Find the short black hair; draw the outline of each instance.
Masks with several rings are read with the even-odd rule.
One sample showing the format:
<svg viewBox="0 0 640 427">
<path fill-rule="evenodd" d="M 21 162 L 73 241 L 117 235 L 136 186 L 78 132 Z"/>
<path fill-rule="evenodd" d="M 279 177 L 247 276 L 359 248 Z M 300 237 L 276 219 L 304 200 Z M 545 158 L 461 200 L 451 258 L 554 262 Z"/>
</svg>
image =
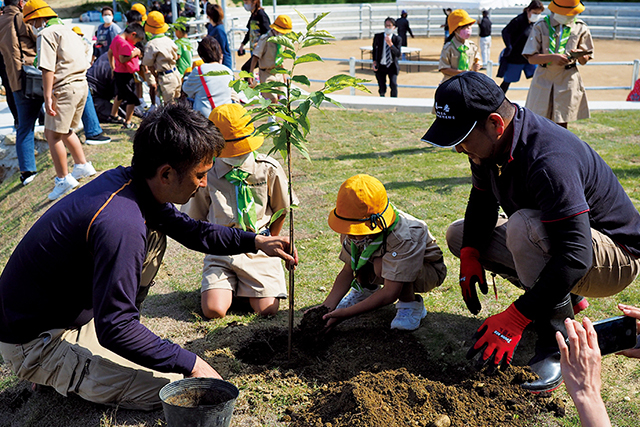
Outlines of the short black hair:
<svg viewBox="0 0 640 427">
<path fill-rule="evenodd" d="M 396 26 L 396 22 L 394 18 L 390 17 L 387 17 L 384 22 L 385 22 L 386 25 L 387 22 L 391 22 L 394 27 Z"/>
<path fill-rule="evenodd" d="M 20 0 L 5 0 L 4 2 L 5 6 L 17 6 L 19 4 Z"/>
<path fill-rule="evenodd" d="M 177 171 L 180 177 L 184 177 L 187 172 L 205 160 L 212 160 L 224 147 L 225 141 L 217 127 L 200 113 L 184 101 L 178 101 L 169 104 L 150 113 L 142 122 L 134 137 L 133 148 L 132 168 L 136 176 L 146 179 L 154 177 L 159 167 L 168 164 Z"/>
<path fill-rule="evenodd" d="M 135 10 L 130 10 L 125 13 L 125 16 L 128 24 L 139 23 L 143 22 L 142 21 L 142 14 L 139 12 Z"/>
<path fill-rule="evenodd" d="M 206 63 L 212 63 L 219 62 L 223 55 L 221 48 L 218 42 L 214 37 L 210 36 L 205 36 L 200 42 L 197 50 L 198 54 L 202 59 Z"/>
<path fill-rule="evenodd" d="M 104 6 L 101 10 L 101 14 L 104 14 L 105 11 L 110 11 L 112 14 L 113 16 L 114 12 L 112 8 L 113 7 L 108 6 Z"/>
<path fill-rule="evenodd" d="M 131 34 L 135 34 L 137 38 L 144 39 L 145 37 L 145 32 L 141 24 L 137 23 L 135 23 L 128 25 L 124 30 L 125 33 Z"/>
</svg>

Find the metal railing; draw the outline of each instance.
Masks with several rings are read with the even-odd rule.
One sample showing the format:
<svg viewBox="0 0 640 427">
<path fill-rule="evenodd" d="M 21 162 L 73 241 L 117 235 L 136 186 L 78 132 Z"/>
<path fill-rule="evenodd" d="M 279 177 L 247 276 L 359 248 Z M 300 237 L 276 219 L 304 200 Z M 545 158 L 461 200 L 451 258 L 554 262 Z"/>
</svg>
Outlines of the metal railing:
<svg viewBox="0 0 640 427">
<path fill-rule="evenodd" d="M 640 74 L 640 59 L 636 59 L 632 61 L 600 62 L 589 62 L 584 66 L 632 66 L 631 81 L 629 86 L 595 86 L 585 87 L 586 90 L 631 90 Z M 322 58 L 323 61 L 344 62 L 349 62 L 349 73 L 351 77 L 356 77 L 357 64 L 372 64 L 373 60 L 358 59 L 352 56 L 348 59 L 344 58 Z M 439 61 L 417 61 L 399 60 L 399 66 L 405 65 L 410 66 L 416 65 L 439 66 Z M 405 85 L 399 84 L 398 88 L 425 89 L 436 89 L 439 85 Z M 499 64 L 490 61 L 487 65 L 486 74 L 493 77 L 493 68 Z M 529 90 L 529 87 L 510 87 L 509 90 Z M 323 83 L 327 80 L 317 79 L 310 79 L 311 82 Z M 364 83 L 365 86 L 377 87 L 377 83 Z M 355 96 L 355 88 L 350 88 L 350 94 Z"/>
</svg>

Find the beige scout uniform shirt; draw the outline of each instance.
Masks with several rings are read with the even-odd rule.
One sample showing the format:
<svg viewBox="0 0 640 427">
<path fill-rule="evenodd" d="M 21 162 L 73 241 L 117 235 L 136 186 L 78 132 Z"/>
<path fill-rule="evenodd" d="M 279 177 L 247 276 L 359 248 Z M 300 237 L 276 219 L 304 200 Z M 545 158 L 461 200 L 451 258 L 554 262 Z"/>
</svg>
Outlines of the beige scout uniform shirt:
<svg viewBox="0 0 640 427">
<path fill-rule="evenodd" d="M 55 24 L 45 28 L 39 33 L 37 41 L 38 61 L 38 67 L 41 69 L 54 72 L 54 78 L 53 87 L 54 91 L 64 85 L 78 81 L 86 81 L 86 71 L 89 66 L 86 53 L 87 48 L 80 37 L 67 26 L 58 24 Z"/>
<path fill-rule="evenodd" d="M 174 69 L 179 57 L 177 45 L 170 38 L 165 35 L 148 41 L 145 47 L 144 54 L 141 64 L 158 73 L 157 83 L 161 91 L 165 103 L 169 103 L 180 96 L 181 81 L 181 77 L 177 69 L 170 73 L 163 72 Z M 151 74 L 148 78 L 148 82 L 152 84 L 156 83 L 155 77 Z"/>
<path fill-rule="evenodd" d="M 387 237 L 386 252 L 382 253 L 382 247 L 375 252 L 369 262 L 382 256 L 382 268 L 381 277 L 388 280 L 409 283 L 414 283 L 414 292 L 427 292 L 441 284 L 446 276 L 446 268 L 444 264 L 442 251 L 429 231 L 426 223 L 408 214 L 396 209 L 399 219 L 393 230 Z M 339 259 L 351 266 L 351 244 L 345 243 L 347 235 L 341 235 L 342 248 Z"/>
<path fill-rule="evenodd" d="M 451 41 L 445 44 L 442 49 L 439 62 L 438 70 L 449 68 L 458 69 L 460 54 L 458 49 L 462 44 L 455 36 Z M 467 39 L 464 44 L 468 47 L 467 53 L 470 67 L 476 62 L 481 62 L 481 55 L 477 45 L 471 40 Z M 445 75 L 444 76 L 441 83 L 451 78 L 453 76 Z"/>
<path fill-rule="evenodd" d="M 0 48 L 6 67 L 7 74 L 11 91 L 16 92 L 22 90 L 20 75 L 22 68 L 20 49 L 22 47 L 24 62 L 28 65 L 32 65 L 36 54 L 36 43 L 37 37 L 32 26 L 24 23 L 22 13 L 18 6 L 11 5 L 5 7 L 3 15 L 0 15 Z"/>
<path fill-rule="evenodd" d="M 264 83 L 272 81 L 277 81 L 284 82 L 284 74 L 272 74 L 271 71 L 276 65 L 276 58 L 278 51 L 278 47 L 276 43 L 269 42 L 268 39 L 276 35 L 274 30 L 270 30 L 265 34 L 261 36 L 252 52 L 252 55 L 258 58 L 259 77 L 261 83 Z"/>
<path fill-rule="evenodd" d="M 262 252 L 226 256 L 205 255 L 202 287 L 202 291 L 216 288 L 233 290 L 239 297 L 286 297 L 287 293 L 282 264 L 279 258 L 269 257 Z M 256 207 L 257 226 L 259 231 L 268 225 L 272 215 L 280 209 L 289 207 L 288 183 L 284 169 L 276 160 L 266 155 L 250 153 L 238 168 L 251 174 L 247 179 L 253 194 Z M 182 210 L 194 219 L 205 220 L 218 225 L 239 228 L 239 219 L 237 212 L 236 187 L 223 178 L 233 167 L 218 157 L 207 177 L 208 181 L 207 190 L 198 192 L 187 204 L 183 205 Z M 294 195 L 294 203 L 299 203 Z"/>
<path fill-rule="evenodd" d="M 549 64 L 545 67 L 538 66 L 532 79 L 525 106 L 536 113 L 557 123 L 565 123 L 590 117 L 586 93 L 580 74 L 577 67 L 567 69 L 563 66 Z M 533 27 L 529 38 L 522 52 L 523 56 L 527 57 L 534 54 L 544 54 L 549 53 L 549 30 L 547 22 L 541 18 Z M 590 32 L 586 24 L 581 19 L 576 19 L 575 22 L 569 24 L 571 31 L 566 47 L 566 52 L 576 49 L 593 51 L 594 47 Z M 551 24 L 554 28 L 559 38 L 562 32 L 562 26 L 551 17 Z M 559 45 L 559 39 L 555 42 Z"/>
</svg>

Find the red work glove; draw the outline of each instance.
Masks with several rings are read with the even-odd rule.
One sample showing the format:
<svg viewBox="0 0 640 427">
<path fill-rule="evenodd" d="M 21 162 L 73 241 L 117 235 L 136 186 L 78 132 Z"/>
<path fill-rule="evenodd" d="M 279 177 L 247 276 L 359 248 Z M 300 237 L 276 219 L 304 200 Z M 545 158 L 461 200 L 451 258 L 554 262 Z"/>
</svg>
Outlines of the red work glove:
<svg viewBox="0 0 640 427">
<path fill-rule="evenodd" d="M 479 313 L 481 309 L 481 305 L 476 290 L 476 284 L 478 284 L 483 294 L 487 295 L 488 289 L 485 275 L 485 271 L 479 261 L 479 251 L 471 247 L 465 247 L 461 249 L 460 260 L 460 280 L 459 280 L 463 298 L 470 312 L 475 315 Z"/>
<path fill-rule="evenodd" d="M 494 368 L 500 366 L 504 371 L 511 362 L 515 350 L 521 338 L 523 331 L 531 321 L 519 312 L 515 305 L 511 304 L 504 312 L 491 316 L 485 320 L 473 337 L 476 341 L 467 354 L 467 359 L 473 358 L 477 353 L 482 352 L 479 365 L 483 366 L 488 363 Z"/>
</svg>

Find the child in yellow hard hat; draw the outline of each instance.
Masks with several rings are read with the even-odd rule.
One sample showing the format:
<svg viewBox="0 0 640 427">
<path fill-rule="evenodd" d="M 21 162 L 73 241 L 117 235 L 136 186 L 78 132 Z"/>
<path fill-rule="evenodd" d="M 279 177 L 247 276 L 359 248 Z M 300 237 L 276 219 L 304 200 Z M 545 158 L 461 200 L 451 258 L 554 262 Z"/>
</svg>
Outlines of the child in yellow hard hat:
<svg viewBox="0 0 640 427">
<path fill-rule="evenodd" d="M 291 18 L 287 15 L 279 15 L 273 24 L 269 25 L 271 29 L 260 37 L 252 53 L 250 69 L 253 70 L 257 66 L 259 69 L 259 78 L 261 83 L 273 81 L 279 81 L 284 82 L 284 75 L 273 73 L 273 71 L 277 66 L 282 64 L 283 58 L 279 55 L 282 48 L 279 44 L 267 41 L 272 37 L 290 33 L 292 30 L 292 23 Z M 277 95 L 270 93 L 261 93 L 264 98 L 269 99 L 273 102 L 277 102 Z"/>
<path fill-rule="evenodd" d="M 157 87 L 163 98 L 163 102 L 167 104 L 180 97 L 181 77 L 176 66 L 179 57 L 177 45 L 165 34 L 169 28 L 165 21 L 164 16 L 159 11 L 152 11 L 148 15 L 144 28 L 145 31 L 151 34 L 144 51 L 144 55 L 142 61 L 142 65 L 146 66 L 150 74 L 147 76 L 147 81 L 150 87 L 155 93 Z"/>
<path fill-rule="evenodd" d="M 472 19 L 466 11 L 461 9 L 453 10 L 448 16 L 447 19 L 450 34 L 441 52 L 439 63 L 439 70 L 444 76 L 442 81 L 446 81 L 451 77 L 465 71 L 479 71 L 481 67 L 481 56 L 477 45 L 470 39 L 472 32 L 472 28 L 476 20 Z"/>
<path fill-rule="evenodd" d="M 527 97 L 525 107 L 540 115 L 549 119 L 566 128 L 568 122 L 585 119 L 590 117 L 586 93 L 577 65 L 584 65 L 593 58 L 594 45 L 588 26 L 577 16 L 586 9 L 580 0 L 558 0 L 548 4 L 551 15 L 539 20 L 533 27 L 529 38 L 521 54 L 532 64 L 538 64 Z"/>
<path fill-rule="evenodd" d="M 416 330 L 427 313 L 420 293 L 427 292 L 442 284 L 447 272 L 442 253 L 425 222 L 395 208 L 390 202 L 383 184 L 372 176 L 361 174 L 350 178 L 343 183 L 339 190 L 335 209 L 330 212 L 328 220 L 329 226 L 340 235 L 342 246 L 340 258 L 344 265 L 334 282 L 332 289 L 323 304 L 331 311 L 324 316 L 329 328 L 342 321 L 352 317 L 398 301 L 396 305 L 397 313 L 391 324 L 391 329 Z"/>
<path fill-rule="evenodd" d="M 215 107 L 208 118 L 218 127 L 226 142 L 225 147 L 215 160 L 213 168 L 208 172 L 206 191 L 200 191 L 181 209 L 194 219 L 206 220 L 212 223 L 268 235 L 278 235 L 282 228 L 287 210 L 290 204 L 286 174 L 281 165 L 274 158 L 255 152 L 263 144 L 264 138 L 256 135 L 250 116 L 245 108 L 238 104 L 230 103 Z M 225 316 L 234 299 L 240 297 L 248 298 L 250 305 L 255 312 L 262 315 L 274 315 L 278 311 L 280 299 L 288 297 L 283 268 L 279 259 L 269 257 L 262 252 L 226 256 L 206 255 L 203 270 L 201 302 L 203 313 L 207 318 L 220 318 Z M 282 210 L 283 214 L 275 219 L 273 215 Z M 298 201 L 293 195 L 294 205 Z"/>
<path fill-rule="evenodd" d="M 29 0 L 23 8 L 23 21 L 37 30 L 38 36 L 37 66 L 42 70 L 43 89 L 45 113 L 45 133 L 55 170 L 54 189 L 47 197 L 51 200 L 55 200 L 77 186 L 79 180 L 96 174 L 94 167 L 86 159 L 80 140 L 73 130 L 80 124 L 88 92 L 86 74 L 89 64 L 87 58 L 89 50 L 69 26 L 65 26 L 48 4 L 42 0 Z M 74 161 L 74 168 L 70 174 L 68 170 L 66 149 L 68 149 Z"/>
</svg>

